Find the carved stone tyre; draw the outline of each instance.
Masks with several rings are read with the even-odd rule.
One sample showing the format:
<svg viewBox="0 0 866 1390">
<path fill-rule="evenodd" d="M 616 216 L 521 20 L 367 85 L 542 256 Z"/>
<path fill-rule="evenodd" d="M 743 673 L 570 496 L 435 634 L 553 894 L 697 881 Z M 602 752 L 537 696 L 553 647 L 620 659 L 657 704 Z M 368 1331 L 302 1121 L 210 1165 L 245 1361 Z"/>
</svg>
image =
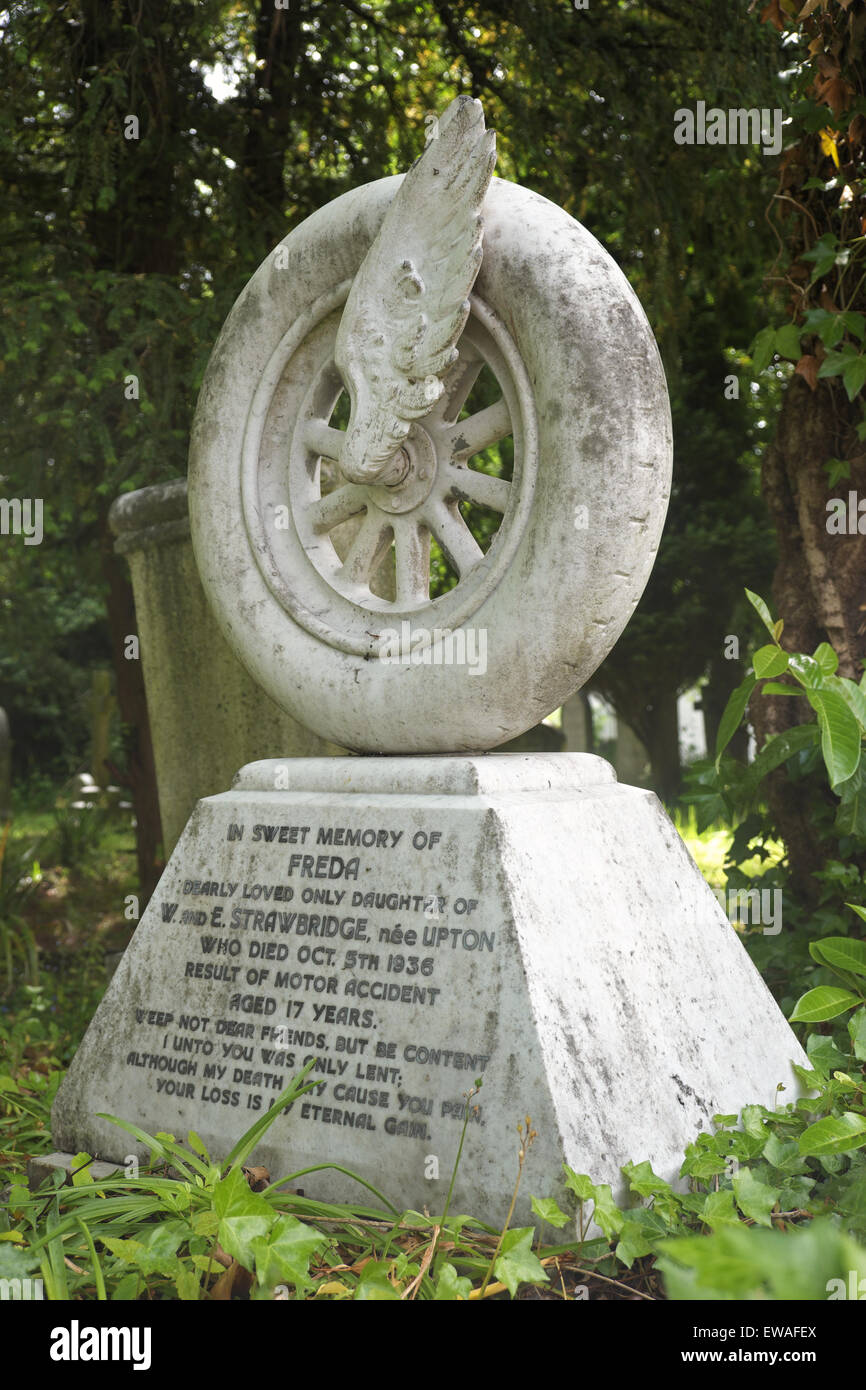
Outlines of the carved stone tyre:
<svg viewBox="0 0 866 1390">
<path fill-rule="evenodd" d="M 351 191 L 308 218 L 261 265 L 235 304 L 210 359 L 193 426 L 189 489 L 192 535 L 199 572 L 221 627 L 248 670 L 276 702 L 315 732 L 352 750 L 400 753 L 480 750 L 496 746 L 537 723 L 588 679 L 618 638 L 643 592 L 660 538 L 670 485 L 671 433 L 667 391 L 655 341 L 639 303 L 621 272 L 595 239 L 559 207 L 517 185 L 494 178 L 484 201 L 484 252 L 467 322 L 440 401 L 414 425 L 388 473 L 371 484 L 348 482 L 339 471 L 346 402 L 334 359 L 336 334 L 350 285 L 402 180 L 399 175 Z"/>
</svg>

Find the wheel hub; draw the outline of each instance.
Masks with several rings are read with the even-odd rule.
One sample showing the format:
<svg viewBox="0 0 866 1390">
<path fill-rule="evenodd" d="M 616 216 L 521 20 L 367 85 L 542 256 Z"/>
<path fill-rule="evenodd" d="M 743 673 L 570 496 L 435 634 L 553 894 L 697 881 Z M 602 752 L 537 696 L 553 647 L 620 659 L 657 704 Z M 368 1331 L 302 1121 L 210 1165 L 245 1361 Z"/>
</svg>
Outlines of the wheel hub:
<svg viewBox="0 0 866 1390">
<path fill-rule="evenodd" d="M 391 515 L 409 512 L 426 500 L 432 489 L 437 473 L 437 456 L 435 447 L 428 433 L 418 424 L 414 422 L 404 445 L 391 462 L 388 473 L 382 481 L 369 485 L 368 494 L 371 502 L 385 513 Z"/>
</svg>

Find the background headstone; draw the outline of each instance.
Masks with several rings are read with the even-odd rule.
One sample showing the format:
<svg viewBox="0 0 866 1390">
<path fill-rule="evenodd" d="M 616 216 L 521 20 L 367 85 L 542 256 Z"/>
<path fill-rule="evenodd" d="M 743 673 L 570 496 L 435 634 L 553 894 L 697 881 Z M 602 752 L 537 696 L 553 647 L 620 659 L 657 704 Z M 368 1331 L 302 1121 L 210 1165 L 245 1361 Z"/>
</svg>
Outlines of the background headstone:
<svg viewBox="0 0 866 1390">
<path fill-rule="evenodd" d="M 134 593 L 140 648 L 154 751 L 165 852 L 169 856 L 198 799 L 227 789 L 242 764 L 263 757 L 323 756 L 342 750 L 313 734 L 284 712 L 251 680 L 223 638 L 201 588 L 189 537 L 186 479 L 123 495 L 112 507 L 111 524 L 117 538 L 116 549 L 128 557 Z"/>
<path fill-rule="evenodd" d="M 564 738 L 564 750 L 571 752 L 593 752 L 593 738 L 592 711 L 587 694 L 583 691 L 578 691 L 563 704 L 561 715 L 561 725 Z"/>
</svg>

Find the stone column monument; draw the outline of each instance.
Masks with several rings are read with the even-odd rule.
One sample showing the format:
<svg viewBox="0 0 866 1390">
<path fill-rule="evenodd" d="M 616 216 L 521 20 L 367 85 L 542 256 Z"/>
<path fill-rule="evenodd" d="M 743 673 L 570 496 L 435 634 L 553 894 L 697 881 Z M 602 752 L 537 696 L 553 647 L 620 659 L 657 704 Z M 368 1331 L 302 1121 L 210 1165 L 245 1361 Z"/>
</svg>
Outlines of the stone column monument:
<svg viewBox="0 0 866 1390">
<path fill-rule="evenodd" d="M 214 349 L 194 422 L 189 486 L 192 535 L 201 581 L 226 639 L 258 684 L 295 719 L 356 755 L 257 762 L 240 769 L 232 789 L 199 801 L 57 1098 L 52 1121 L 58 1147 L 120 1162 L 131 1143 L 101 1112 L 182 1137 L 192 1128 L 221 1157 L 308 1061 L 317 1086 L 274 1122 L 254 1159 L 276 1175 L 338 1162 L 381 1187 L 398 1207 L 442 1210 L 469 1093 L 480 1079 L 452 1206 L 497 1224 L 505 1217 L 514 1176 L 516 1123 L 528 1113 L 538 1133 L 524 1192 L 556 1194 L 564 1162 L 621 1191 L 620 1164 L 648 1158 L 663 1177 L 675 1178 L 684 1146 L 719 1113 L 797 1093 L 791 1063 L 806 1058 L 655 796 L 617 783 L 612 768 L 592 754 L 500 754 L 490 751 L 536 724 L 586 682 L 621 633 L 645 586 L 662 529 L 670 483 L 671 427 L 664 376 L 651 329 L 625 278 L 593 237 L 560 208 L 522 187 L 492 178 L 496 150 L 478 101 L 457 99 L 411 172 L 350 191 L 306 220 L 265 260 L 239 298 Z M 351 1179 L 328 1167 L 304 1178 L 307 1195 L 342 1201 L 359 1195 Z M 341 549 L 332 534 L 354 517 L 354 539 Z M 452 582 L 430 587 L 444 563 Z M 393 590 L 377 581 L 392 563 Z"/>
</svg>

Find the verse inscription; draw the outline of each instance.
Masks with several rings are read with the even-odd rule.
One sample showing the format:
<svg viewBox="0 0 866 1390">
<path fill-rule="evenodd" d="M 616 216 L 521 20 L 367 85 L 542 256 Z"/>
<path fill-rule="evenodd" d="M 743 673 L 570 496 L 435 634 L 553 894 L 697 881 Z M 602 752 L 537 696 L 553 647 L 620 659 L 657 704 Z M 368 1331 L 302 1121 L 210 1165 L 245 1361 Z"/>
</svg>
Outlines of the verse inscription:
<svg viewBox="0 0 866 1390">
<path fill-rule="evenodd" d="M 490 1061 L 479 1040 L 455 1041 L 445 1020 L 437 1026 L 437 1010 L 460 975 L 466 957 L 492 957 L 497 949 L 496 930 L 473 925 L 482 903 L 468 892 L 444 891 L 438 864 L 444 833 L 437 829 L 231 821 L 225 831 L 236 876 L 223 879 L 182 877 L 160 905 L 162 922 L 170 929 L 185 928 L 184 997 L 190 1008 L 180 1014 L 142 1006 L 135 1011 L 138 1034 L 149 1041 L 126 1055 L 126 1066 L 154 1072 L 156 1092 L 201 1104 L 255 1112 L 266 1110 L 295 1073 L 312 1060 L 316 1088 L 293 1106 L 293 1120 L 429 1141 L 433 1119 L 463 1120 L 465 1095 Z M 196 990 L 207 1000 L 220 999 L 218 1011 L 196 1006 Z M 473 1105 L 472 1121 L 484 1125 L 482 1107 Z"/>
</svg>

